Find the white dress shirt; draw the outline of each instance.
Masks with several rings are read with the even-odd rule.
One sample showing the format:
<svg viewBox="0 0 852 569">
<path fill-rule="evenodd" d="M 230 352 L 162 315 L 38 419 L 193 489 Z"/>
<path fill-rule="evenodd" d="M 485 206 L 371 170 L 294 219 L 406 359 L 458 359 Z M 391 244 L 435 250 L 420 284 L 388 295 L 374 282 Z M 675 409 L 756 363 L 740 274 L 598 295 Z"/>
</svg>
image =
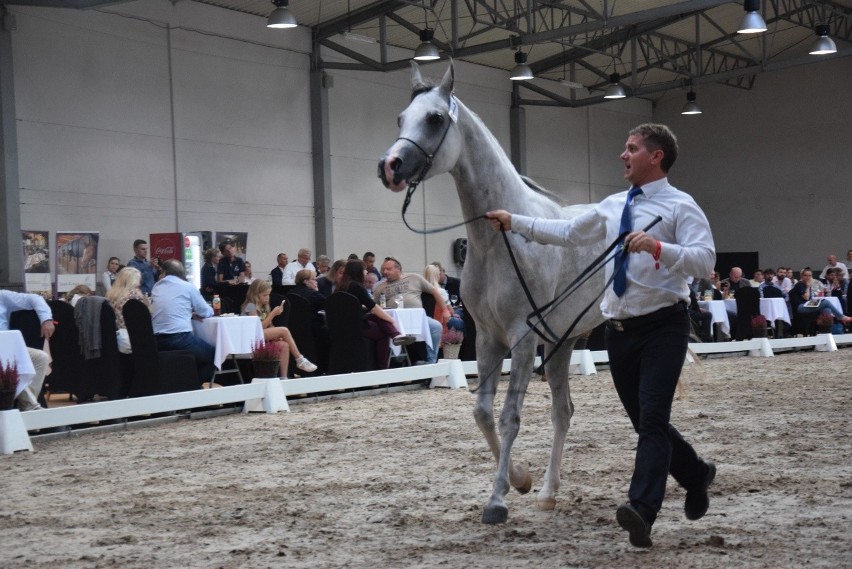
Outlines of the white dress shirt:
<svg viewBox="0 0 852 569">
<path fill-rule="evenodd" d="M 155 283 L 151 293 L 153 330 L 155 334 L 170 334 L 188 332 L 193 332 L 191 318 L 194 313 L 203 318 L 213 317 L 213 310 L 206 302 L 197 288 L 190 283 L 173 275 L 168 275 Z"/>
<path fill-rule="evenodd" d="M 653 256 L 645 252 L 631 255 L 627 274 L 628 285 L 622 298 L 617 296 L 611 286 L 607 288 L 600 306 L 604 317 L 611 319 L 623 319 L 648 314 L 681 301 L 689 302 L 689 291 L 686 279 L 691 275 L 709 274 L 715 265 L 715 247 L 709 224 L 703 212 L 691 196 L 671 186 L 666 177 L 642 186 L 643 193 L 636 196 L 632 204 L 634 230 L 642 230 L 659 215 L 663 218 L 648 233 L 662 243 L 660 268 L 656 270 Z M 622 212 L 628 194 L 624 191 L 608 197 L 587 212 L 571 220 L 534 218 L 512 214 L 512 230 L 538 242 L 565 245 L 586 245 L 605 240 L 608 245 L 618 238 Z M 606 266 L 606 279 L 609 280 L 613 270 L 613 262 Z M 578 273 L 586 267 L 576 267 Z"/>
<path fill-rule="evenodd" d="M 282 285 L 295 285 L 295 278 L 298 271 L 309 268 L 315 270 L 310 260 L 306 265 L 302 265 L 297 259 L 287 264 L 283 270 L 282 281 Z"/>
</svg>

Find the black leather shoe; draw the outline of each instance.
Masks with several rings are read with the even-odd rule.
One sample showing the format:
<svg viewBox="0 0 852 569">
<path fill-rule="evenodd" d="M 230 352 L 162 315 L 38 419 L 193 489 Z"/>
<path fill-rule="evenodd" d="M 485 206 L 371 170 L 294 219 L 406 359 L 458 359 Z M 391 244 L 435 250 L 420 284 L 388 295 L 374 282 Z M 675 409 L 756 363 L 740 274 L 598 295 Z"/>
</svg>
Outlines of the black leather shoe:
<svg viewBox="0 0 852 569">
<path fill-rule="evenodd" d="M 715 479 L 716 469 L 714 462 L 707 461 L 703 463 L 707 466 L 707 473 L 701 485 L 691 490 L 687 490 L 684 506 L 684 511 L 687 519 L 692 520 L 697 520 L 703 517 L 706 513 L 709 507 L 709 499 L 707 491 L 709 487 Z"/>
<path fill-rule="evenodd" d="M 651 527 L 634 506 L 629 503 L 626 503 L 617 509 L 616 516 L 616 520 L 623 529 L 629 532 L 629 539 L 631 544 L 636 547 L 648 548 L 652 546 L 652 541 L 650 537 Z"/>
</svg>

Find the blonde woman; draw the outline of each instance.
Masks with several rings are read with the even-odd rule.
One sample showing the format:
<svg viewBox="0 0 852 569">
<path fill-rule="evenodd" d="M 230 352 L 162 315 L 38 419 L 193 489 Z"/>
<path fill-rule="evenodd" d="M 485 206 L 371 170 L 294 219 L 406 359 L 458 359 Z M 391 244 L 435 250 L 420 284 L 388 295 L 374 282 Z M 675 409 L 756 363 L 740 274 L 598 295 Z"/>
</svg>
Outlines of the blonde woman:
<svg viewBox="0 0 852 569">
<path fill-rule="evenodd" d="M 131 267 L 125 267 L 118 272 L 114 281 L 105 298 L 115 312 L 118 349 L 123 353 L 128 354 L 132 352 L 122 312 L 123 305 L 132 298 L 140 301 L 150 308 L 148 299 L 140 288 L 142 277 L 138 269 Z"/>
<path fill-rule="evenodd" d="M 284 343 L 280 358 L 280 364 L 282 377 L 287 377 L 290 354 L 295 359 L 298 369 L 307 373 L 314 372 L 318 367 L 300 353 L 288 328 L 273 326 L 272 320 L 283 312 L 283 303 L 270 309 L 269 302 L 271 286 L 266 280 L 255 280 L 249 287 L 242 309 L 242 315 L 258 316 L 261 320 L 265 341 L 280 341 Z"/>
<path fill-rule="evenodd" d="M 444 303 L 444 306 L 435 305 L 433 318 L 442 324 L 442 338 L 447 334 L 447 323 L 444 322 L 443 315 L 446 310 L 452 311 L 447 290 L 440 286 L 439 281 L 441 270 L 437 265 L 431 264 L 426 266 L 424 273 L 425 280 L 438 290 Z"/>
</svg>

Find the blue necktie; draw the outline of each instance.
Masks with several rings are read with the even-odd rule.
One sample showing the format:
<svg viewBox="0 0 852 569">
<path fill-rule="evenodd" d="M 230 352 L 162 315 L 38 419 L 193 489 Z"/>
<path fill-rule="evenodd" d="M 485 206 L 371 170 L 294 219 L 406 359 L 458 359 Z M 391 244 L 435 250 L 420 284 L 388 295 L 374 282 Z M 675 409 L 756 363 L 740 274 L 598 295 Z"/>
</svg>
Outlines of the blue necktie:
<svg viewBox="0 0 852 569">
<path fill-rule="evenodd" d="M 632 212 L 630 207 L 636 195 L 642 193 L 641 187 L 633 187 L 628 191 L 627 198 L 622 213 L 619 235 L 631 232 L 633 228 Z M 613 289 L 617 296 L 622 297 L 626 289 L 627 281 L 626 277 L 629 261 L 629 254 L 625 248 L 621 255 L 622 259 L 621 270 L 615 274 L 613 285 Z"/>
</svg>

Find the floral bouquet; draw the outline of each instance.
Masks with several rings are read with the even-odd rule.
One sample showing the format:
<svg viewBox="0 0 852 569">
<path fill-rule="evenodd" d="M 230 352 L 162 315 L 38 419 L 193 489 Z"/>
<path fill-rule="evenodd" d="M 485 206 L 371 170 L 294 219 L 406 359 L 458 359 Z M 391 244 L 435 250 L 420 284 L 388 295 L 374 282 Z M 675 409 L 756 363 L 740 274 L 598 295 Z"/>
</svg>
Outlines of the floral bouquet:
<svg viewBox="0 0 852 569">
<path fill-rule="evenodd" d="M 5 365 L 0 364 L 0 410 L 8 410 L 13 408 L 19 379 L 19 374 L 17 364 L 6 362 Z"/>
<path fill-rule="evenodd" d="M 832 313 L 828 310 L 824 310 L 817 316 L 816 323 L 817 327 L 822 330 L 832 329 L 831 328 L 834 324 L 834 317 Z"/>
<path fill-rule="evenodd" d="M 445 359 L 457 359 L 464 336 L 463 331 L 453 328 L 448 327 L 442 338 L 443 344 L 443 354 Z"/>
<path fill-rule="evenodd" d="M 752 317 L 751 322 L 751 328 L 765 328 L 767 324 L 766 318 L 763 315 L 759 314 Z"/>
<path fill-rule="evenodd" d="M 252 361 L 279 361 L 281 353 L 281 346 L 279 342 L 273 342 L 257 341 L 258 340 L 252 342 Z"/>
</svg>

